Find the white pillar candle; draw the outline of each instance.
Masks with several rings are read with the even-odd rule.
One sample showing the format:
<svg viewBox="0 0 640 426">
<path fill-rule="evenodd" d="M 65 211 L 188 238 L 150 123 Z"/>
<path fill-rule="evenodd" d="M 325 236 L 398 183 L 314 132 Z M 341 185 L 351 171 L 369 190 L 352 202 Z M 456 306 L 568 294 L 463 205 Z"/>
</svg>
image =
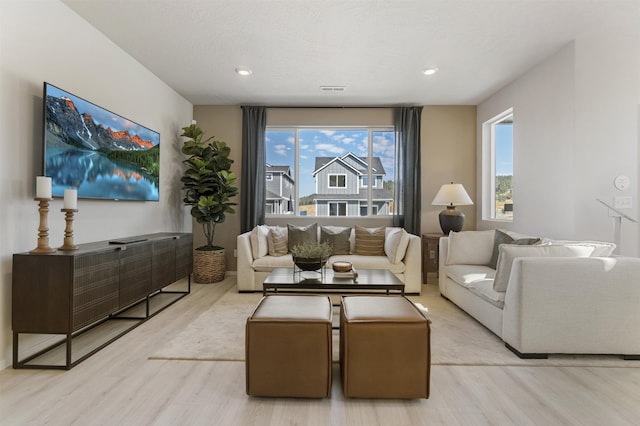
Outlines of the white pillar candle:
<svg viewBox="0 0 640 426">
<path fill-rule="evenodd" d="M 51 177 L 37 176 L 36 179 L 36 198 L 41 198 L 50 199 L 52 195 L 52 186 Z"/>
<path fill-rule="evenodd" d="M 64 194 L 64 201 L 63 208 L 66 209 L 77 209 L 77 190 L 73 189 L 65 189 Z"/>
<path fill-rule="evenodd" d="M 196 125 L 197 123 L 195 119 L 191 121 L 192 126 L 193 125 Z"/>
</svg>

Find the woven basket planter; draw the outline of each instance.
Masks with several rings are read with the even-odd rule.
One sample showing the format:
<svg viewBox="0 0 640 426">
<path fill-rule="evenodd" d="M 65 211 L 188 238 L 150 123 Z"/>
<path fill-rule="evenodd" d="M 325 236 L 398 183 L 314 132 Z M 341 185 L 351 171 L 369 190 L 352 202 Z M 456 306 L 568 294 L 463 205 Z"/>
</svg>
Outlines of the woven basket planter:
<svg viewBox="0 0 640 426">
<path fill-rule="evenodd" d="M 194 250 L 193 263 L 193 278 L 196 283 L 207 284 L 219 282 L 224 280 L 226 271 L 225 254 L 224 248 L 219 250 L 206 251 L 200 250 Z"/>
</svg>

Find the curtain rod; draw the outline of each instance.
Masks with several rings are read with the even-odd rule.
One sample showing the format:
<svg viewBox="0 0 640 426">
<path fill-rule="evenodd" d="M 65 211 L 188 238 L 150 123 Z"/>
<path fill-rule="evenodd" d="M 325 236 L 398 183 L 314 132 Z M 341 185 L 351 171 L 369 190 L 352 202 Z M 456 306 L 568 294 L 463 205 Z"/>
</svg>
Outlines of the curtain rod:
<svg viewBox="0 0 640 426">
<path fill-rule="evenodd" d="M 396 108 L 404 105 L 380 106 L 269 106 L 265 105 L 264 107 L 270 109 L 375 109 L 392 108 Z M 248 106 L 260 106 L 258 105 L 241 105 L 241 108 Z"/>
</svg>

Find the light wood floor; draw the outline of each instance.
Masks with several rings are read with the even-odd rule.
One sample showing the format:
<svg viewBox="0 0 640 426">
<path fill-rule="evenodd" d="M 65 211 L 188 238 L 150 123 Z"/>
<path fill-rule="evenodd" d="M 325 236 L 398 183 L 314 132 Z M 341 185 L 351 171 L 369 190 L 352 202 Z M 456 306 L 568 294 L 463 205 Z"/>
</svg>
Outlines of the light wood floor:
<svg viewBox="0 0 640 426">
<path fill-rule="evenodd" d="M 275 399 L 246 397 L 244 362 L 160 361 L 146 358 L 220 297 L 226 285 L 192 285 L 193 293 L 69 371 L 25 370 L 6 369 L 0 372 L 0 425 L 69 425 L 143 425 L 147 424 L 188 425 L 509 425 L 640 425 L 640 368 L 433 366 L 431 372 L 431 397 L 427 400 L 372 400 L 344 399 L 336 370 L 331 399 L 318 400 Z"/>
</svg>

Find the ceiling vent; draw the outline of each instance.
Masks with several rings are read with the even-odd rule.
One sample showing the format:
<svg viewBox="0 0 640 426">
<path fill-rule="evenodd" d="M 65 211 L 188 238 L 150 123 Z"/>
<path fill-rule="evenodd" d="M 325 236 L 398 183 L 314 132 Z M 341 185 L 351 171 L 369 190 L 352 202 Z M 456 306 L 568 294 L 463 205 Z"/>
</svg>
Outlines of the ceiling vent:
<svg viewBox="0 0 640 426">
<path fill-rule="evenodd" d="M 321 91 L 326 92 L 343 92 L 346 90 L 346 86 L 320 86 Z"/>
</svg>

